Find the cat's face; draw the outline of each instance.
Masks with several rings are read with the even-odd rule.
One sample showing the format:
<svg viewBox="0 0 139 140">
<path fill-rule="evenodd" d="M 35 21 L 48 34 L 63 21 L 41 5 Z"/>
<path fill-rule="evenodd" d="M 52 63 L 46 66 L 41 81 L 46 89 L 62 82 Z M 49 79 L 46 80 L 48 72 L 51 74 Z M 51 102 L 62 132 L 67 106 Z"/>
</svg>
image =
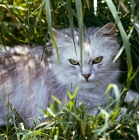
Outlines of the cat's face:
<svg viewBox="0 0 139 140">
<path fill-rule="evenodd" d="M 78 33 L 76 30 L 75 35 L 75 47 L 74 48 L 74 44 L 70 36 L 65 37 L 64 35 L 60 33 L 60 38 L 57 37 L 57 45 L 59 49 L 60 64 L 60 68 L 58 72 L 58 69 L 57 61 L 54 54 L 52 57 L 52 61 L 53 71 L 57 77 L 59 81 L 63 84 L 71 84 L 76 86 L 78 85 L 82 88 L 95 88 L 103 84 L 108 84 L 116 80 L 119 73 L 118 70 L 119 65 L 118 61 L 114 63 L 112 62 L 114 58 L 118 51 L 119 46 L 115 38 L 111 35 L 107 35 L 102 32 L 102 29 L 107 27 L 104 26 L 104 27 L 100 29 L 96 32 L 95 29 L 91 28 L 87 29 L 88 37 L 87 39 L 85 35 L 83 46 L 82 55 L 82 65 L 81 62 L 80 49 Z M 69 33 L 69 30 L 66 31 Z M 75 49 L 76 46 L 76 52 Z"/>
</svg>

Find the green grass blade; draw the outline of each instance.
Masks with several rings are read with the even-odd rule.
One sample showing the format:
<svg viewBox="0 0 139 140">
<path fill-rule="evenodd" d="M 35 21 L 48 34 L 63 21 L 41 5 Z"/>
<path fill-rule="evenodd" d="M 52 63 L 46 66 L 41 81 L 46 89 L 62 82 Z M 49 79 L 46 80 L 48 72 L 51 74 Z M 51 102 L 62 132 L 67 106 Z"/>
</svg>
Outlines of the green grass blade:
<svg viewBox="0 0 139 140">
<path fill-rule="evenodd" d="M 36 9 L 39 9 L 38 15 L 37 15 L 35 23 L 35 25 L 36 27 L 40 18 L 41 20 L 41 16 L 42 10 L 44 6 L 44 2 Z M 35 9 L 34 13 L 36 11 Z"/>
<path fill-rule="evenodd" d="M 139 65 L 136 70 L 131 79 L 132 81 L 138 73 L 139 71 Z"/>
<path fill-rule="evenodd" d="M 139 37 L 139 21 L 137 20 L 135 24 L 135 28 L 137 32 L 137 33 Z"/>
<path fill-rule="evenodd" d="M 119 51 L 117 55 L 115 57 L 113 61 L 114 62 L 119 58 L 123 51 L 124 51 L 125 47 L 123 44 Z M 129 39 L 130 38 L 132 33 L 134 29 L 134 26 L 133 26 L 130 31 L 128 35 L 128 41 Z"/>
<path fill-rule="evenodd" d="M 62 105 L 62 103 L 59 99 L 52 95 L 52 97 L 58 104 Z"/>
<path fill-rule="evenodd" d="M 109 122 L 109 117 L 110 117 L 108 113 L 103 109 L 99 107 L 101 113 L 105 115 L 105 122 L 103 126 L 99 129 L 95 130 L 95 134 L 96 132 L 98 136 L 99 135 L 102 133 L 104 133 L 103 136 L 104 137 L 105 136 L 105 132 L 108 128 L 109 127 L 109 123 L 108 120 Z"/>
<path fill-rule="evenodd" d="M 46 12 L 46 16 L 48 27 L 48 29 L 50 33 L 52 40 L 54 48 L 55 48 L 57 60 L 58 60 L 58 64 L 60 67 L 60 61 L 58 53 L 58 49 L 54 35 L 52 29 L 52 24 L 51 15 L 50 2 L 49 0 L 45 0 L 45 6 Z"/>
<path fill-rule="evenodd" d="M 123 45 L 124 45 L 127 58 L 128 64 L 127 62 L 128 67 L 128 71 L 127 80 L 126 87 L 129 88 L 131 83 L 132 66 L 131 55 L 130 51 L 130 47 L 127 34 L 126 33 L 121 22 L 117 12 L 115 6 L 112 1 L 108 0 L 106 0 L 106 2 L 113 16 L 116 21 L 118 27 L 123 41 Z"/>
<path fill-rule="evenodd" d="M 75 3 L 77 12 L 77 16 L 79 29 L 79 33 L 80 47 L 80 56 L 81 70 L 82 73 L 82 56 L 83 58 L 82 54 L 83 44 L 83 38 L 84 38 L 83 34 L 84 36 L 83 31 L 83 20 L 82 9 L 82 5 L 81 0 L 75 0 Z"/>
<path fill-rule="evenodd" d="M 74 27 L 72 14 L 71 1 L 70 0 L 66 0 L 67 4 L 67 8 L 69 19 L 70 27 L 72 35 L 72 37 L 74 44 L 75 52 L 76 54 L 76 50 L 74 36 Z"/>
</svg>

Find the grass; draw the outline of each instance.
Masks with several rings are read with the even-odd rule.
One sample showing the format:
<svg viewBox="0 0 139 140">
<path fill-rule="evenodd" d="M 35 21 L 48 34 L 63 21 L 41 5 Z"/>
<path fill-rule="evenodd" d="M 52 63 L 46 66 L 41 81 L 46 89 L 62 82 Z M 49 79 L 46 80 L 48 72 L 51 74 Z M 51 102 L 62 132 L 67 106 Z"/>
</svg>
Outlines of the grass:
<svg viewBox="0 0 139 140">
<path fill-rule="evenodd" d="M 35 139 L 74 140 L 83 140 L 87 139 L 98 140 L 103 140 L 132 139 L 139 140 L 139 120 L 137 114 L 138 107 L 133 107 L 133 103 L 134 101 L 127 105 L 127 112 L 122 111 L 124 97 L 127 90 L 131 87 L 139 92 L 139 59 L 138 55 L 139 51 L 138 47 L 139 13 L 139 2 L 131 0 L 132 1 L 116 1 L 105 0 L 107 1 L 98 0 L 97 14 L 94 14 L 93 1 L 91 0 L 72 0 L 72 2 L 67 0 L 44 0 L 46 1 L 34 0 L 23 1 L 21 0 L 3 0 L 0 4 L 0 42 L 3 46 L 19 44 L 41 44 L 45 46 L 51 35 L 57 55 L 58 61 L 60 65 L 58 54 L 58 50 L 56 45 L 54 36 L 52 31 L 52 27 L 57 28 L 61 28 L 70 27 L 73 35 L 73 27 L 76 26 L 80 28 L 80 42 L 83 42 L 83 26 L 102 26 L 109 22 L 115 22 L 117 26 L 117 36 L 122 46 L 115 59 L 120 58 L 124 64 L 122 68 L 124 71 L 128 70 L 127 77 L 121 79 L 125 82 L 125 87 L 123 90 L 123 97 L 120 101 L 119 91 L 115 85 L 109 85 L 108 90 L 113 88 L 115 92 L 116 97 L 115 101 L 110 98 L 103 109 L 100 105 L 98 115 L 94 116 L 88 114 L 87 108 L 84 108 L 83 102 L 78 106 L 76 106 L 76 94 L 78 94 L 78 88 L 76 88 L 74 93 L 67 93 L 70 99 L 69 103 L 63 104 L 61 101 L 54 97 L 55 102 L 47 110 L 43 110 L 44 115 L 46 116 L 46 120 L 43 124 L 37 125 L 33 128 L 29 128 L 21 123 L 22 124 L 17 125 L 15 115 L 13 115 L 14 125 L 7 124 L 6 126 L 0 128 L 0 139 L 18 140 Z M 120 121 L 117 121 L 118 115 L 122 116 Z M 110 107 L 113 106 L 114 110 L 110 113 Z M 107 94 L 107 90 L 103 95 Z"/>
<path fill-rule="evenodd" d="M 126 113 L 122 113 L 121 108 L 119 108 L 120 103 L 119 102 L 119 98 L 118 94 L 116 100 L 111 100 L 106 104 L 104 108 L 98 107 L 100 110 L 96 116 L 94 116 L 87 114 L 87 110 L 88 109 L 84 108 L 83 101 L 77 108 L 76 103 L 76 94 L 78 94 L 78 86 L 73 94 L 72 94 L 68 92 L 69 93 L 67 93 L 70 99 L 71 100 L 64 105 L 63 105 L 60 100 L 59 101 L 56 97 L 52 97 L 55 101 L 48 109 L 43 111 L 47 121 L 41 124 L 37 125 L 36 126 L 35 128 L 31 128 L 25 127 L 22 123 L 18 125 L 16 123 L 15 117 L 13 114 L 14 121 L 14 125 L 12 126 L 5 126 L 8 127 L 8 132 L 6 135 L 3 127 L 1 127 L 1 139 L 5 137 L 6 140 L 6 137 L 11 140 L 11 139 L 15 140 L 16 139 L 20 140 L 33 139 L 54 139 L 54 140 L 58 139 L 65 140 L 69 139 L 73 140 L 78 139 L 78 140 L 91 139 L 95 140 L 100 139 L 133 139 L 137 139 L 138 137 L 138 118 L 136 112 L 137 107 L 136 109 L 131 108 L 132 104 L 132 103 L 129 105 L 128 110 Z M 115 121 L 115 120 L 119 114 L 122 114 L 122 118 L 121 121 Z M 114 106 L 114 111 L 110 113 L 109 110 L 112 105 L 112 104 L 116 103 Z M 109 90 L 112 86 L 115 90 L 117 94 L 118 90 L 116 86 L 117 85 L 110 85 Z M 132 113 L 130 115 L 129 113 L 132 109 Z M 63 106 L 60 110 L 59 106 Z"/>
</svg>

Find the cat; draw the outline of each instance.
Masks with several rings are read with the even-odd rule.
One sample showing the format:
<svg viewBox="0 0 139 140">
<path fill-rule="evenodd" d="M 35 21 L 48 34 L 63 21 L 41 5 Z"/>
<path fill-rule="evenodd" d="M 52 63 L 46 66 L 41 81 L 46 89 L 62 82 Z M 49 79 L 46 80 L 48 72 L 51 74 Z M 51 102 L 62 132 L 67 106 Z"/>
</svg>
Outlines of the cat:
<svg viewBox="0 0 139 140">
<path fill-rule="evenodd" d="M 53 100 L 50 96 L 54 95 L 65 104 L 68 100 L 67 91 L 73 92 L 78 85 L 79 89 L 76 99 L 77 105 L 82 101 L 87 100 L 87 106 L 97 106 L 101 104 L 105 104 L 108 99 L 109 95 L 108 93 L 103 101 L 101 101 L 103 94 L 110 83 L 115 84 L 120 87 L 120 84 L 118 80 L 120 73 L 120 68 L 119 70 L 120 62 L 119 58 L 114 64 L 113 60 L 117 53 L 120 47 L 115 35 L 116 31 L 115 25 L 112 23 L 108 23 L 101 28 L 97 27 L 92 27 L 84 29 L 84 37 L 82 57 L 82 66 L 80 59 L 80 51 L 79 32 L 76 27 L 74 31 L 75 47 L 70 30 L 69 28 L 60 30 L 53 29 L 58 49 L 60 61 L 60 66 L 58 66 L 58 63 L 55 50 L 52 46 L 45 49 L 41 46 L 32 47 L 24 46 L 6 47 L 6 51 L 1 48 L 0 53 L 0 125 L 5 125 L 6 121 L 6 102 L 7 96 L 11 106 L 15 108 L 22 117 L 28 120 L 28 125 L 31 126 L 33 122 L 32 121 L 33 117 L 35 119 L 42 114 L 41 110 L 46 109 Z M 138 94 L 130 90 L 125 99 L 125 102 L 131 102 Z M 13 111 L 9 106 L 9 117 L 13 116 L 12 115 Z M 41 119 L 43 120 L 43 115 Z M 94 114 L 94 111 L 91 112 Z"/>
</svg>

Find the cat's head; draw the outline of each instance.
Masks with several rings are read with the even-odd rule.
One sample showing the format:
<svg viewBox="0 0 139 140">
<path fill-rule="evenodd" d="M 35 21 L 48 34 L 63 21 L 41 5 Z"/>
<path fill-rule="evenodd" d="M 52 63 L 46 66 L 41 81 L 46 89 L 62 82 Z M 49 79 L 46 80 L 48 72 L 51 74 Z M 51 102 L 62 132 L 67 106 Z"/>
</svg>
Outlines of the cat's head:
<svg viewBox="0 0 139 140">
<path fill-rule="evenodd" d="M 89 28 L 85 29 L 83 46 L 82 55 L 82 66 L 81 63 L 81 59 L 80 52 L 81 54 L 80 48 L 81 50 L 79 39 L 79 34 L 78 29 L 74 29 L 74 33 L 75 47 L 74 45 L 70 29 L 58 30 L 54 30 L 54 34 L 56 39 L 59 55 L 60 61 L 60 66 L 58 69 L 58 64 L 55 52 L 55 50 L 53 50 L 53 55 L 51 56 L 52 66 L 53 73 L 54 73 L 61 84 L 71 85 L 69 84 L 71 84 L 75 86 L 79 85 L 82 88 L 99 88 L 99 86 L 105 86 L 109 84 L 110 83 L 114 83 L 115 79 L 116 81 L 119 74 L 119 62 L 117 61 L 113 64 L 113 60 L 118 51 L 119 47 L 119 45 L 116 40 L 115 35 L 116 29 L 114 24 L 113 23 L 109 23 L 107 24 L 101 28 Z"/>
</svg>

